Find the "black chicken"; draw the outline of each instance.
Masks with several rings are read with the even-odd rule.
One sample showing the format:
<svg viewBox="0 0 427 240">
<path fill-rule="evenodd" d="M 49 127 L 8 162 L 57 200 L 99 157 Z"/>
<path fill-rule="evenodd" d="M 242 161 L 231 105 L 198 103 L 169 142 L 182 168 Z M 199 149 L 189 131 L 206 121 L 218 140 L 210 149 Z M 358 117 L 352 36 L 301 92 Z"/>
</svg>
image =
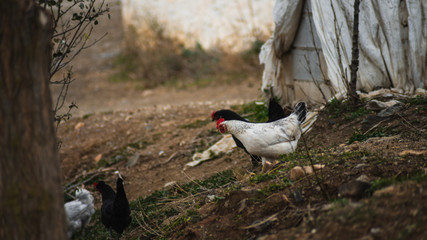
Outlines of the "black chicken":
<svg viewBox="0 0 427 240">
<path fill-rule="evenodd" d="M 117 239 L 119 239 L 125 228 L 129 226 L 131 222 L 130 209 L 129 205 L 124 189 L 123 184 L 123 180 L 119 177 L 116 183 L 116 188 L 117 192 L 115 193 L 113 189 L 103 181 L 94 184 L 99 192 L 102 194 L 102 202 L 101 213 L 102 215 L 101 220 L 104 225 L 109 229 L 111 238 L 113 238 L 112 229 L 114 229 L 118 234 Z"/>
<path fill-rule="evenodd" d="M 267 122 L 271 122 L 287 117 L 287 115 L 281 106 L 276 100 L 275 98 L 271 98 L 269 102 L 268 113 L 268 118 Z M 216 121 L 221 118 L 225 120 L 241 120 L 239 121 L 249 122 L 248 120 L 242 117 L 234 111 L 226 109 L 221 110 L 212 112 L 211 117 L 212 117 L 212 121 Z M 242 148 L 245 152 L 251 156 L 251 161 L 254 168 L 260 165 L 261 161 L 261 157 L 259 156 L 253 155 L 248 152 L 242 142 L 233 135 L 232 134 L 233 139 L 238 147 Z"/>
</svg>

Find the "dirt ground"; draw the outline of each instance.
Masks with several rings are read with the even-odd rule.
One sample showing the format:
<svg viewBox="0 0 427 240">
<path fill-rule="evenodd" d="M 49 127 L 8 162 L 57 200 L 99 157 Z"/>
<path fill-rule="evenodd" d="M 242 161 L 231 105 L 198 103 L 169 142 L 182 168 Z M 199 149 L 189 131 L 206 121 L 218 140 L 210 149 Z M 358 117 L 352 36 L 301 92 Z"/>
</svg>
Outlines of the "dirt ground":
<svg viewBox="0 0 427 240">
<path fill-rule="evenodd" d="M 212 129 L 216 126 L 212 123 L 199 129 L 179 128 L 198 120 L 207 120 L 214 109 L 227 108 L 234 104 L 240 104 L 257 99 L 260 94 L 258 90 L 260 80 L 250 79 L 243 84 L 235 85 L 213 85 L 203 88 L 194 87 L 180 90 L 167 87 L 160 87 L 153 89 L 138 89 L 138 82 L 111 82 L 108 77 L 115 72 L 112 63 L 122 47 L 123 31 L 121 16 L 120 1 L 113 0 L 109 2 L 110 8 L 111 20 L 100 21 L 92 37 L 98 38 L 108 31 L 108 35 L 97 44 L 81 53 L 73 63 L 73 70 L 76 81 L 71 84 L 68 92 L 67 101 L 76 103 L 79 107 L 71 112 L 74 117 L 69 121 L 59 127 L 58 137 L 62 143 L 61 151 L 62 167 L 65 183 L 78 178 L 96 166 L 95 157 L 100 153 L 104 159 L 112 157 L 118 149 L 124 148 L 131 143 L 146 142 L 143 150 L 127 147 L 125 155 L 132 155 L 136 152 L 141 154 L 138 164 L 131 168 L 122 166 L 125 162 L 114 167 L 126 177 L 129 184 L 128 195 L 131 199 L 144 195 L 162 187 L 165 183 L 173 181 L 187 181 L 192 178 L 201 178 L 232 167 L 241 165 L 241 163 L 211 162 L 196 170 L 191 168 L 183 174 L 183 165 L 190 160 L 190 153 L 195 151 L 202 134 L 208 129 Z M 60 89 L 52 88 L 54 97 Z M 209 142 L 220 139 L 219 134 Z M 208 146 L 206 141 L 199 149 Z"/>
<path fill-rule="evenodd" d="M 120 52 L 123 35 L 119 0 L 110 2 L 112 21 L 101 21 L 96 34 L 107 31 L 107 37 L 98 44 L 84 52 L 75 60 L 73 69 L 77 80 L 71 85 L 68 98 L 80 107 L 73 112 L 73 119 L 59 125 L 58 136 L 61 143 L 60 153 L 64 187 L 86 178 L 87 183 L 99 178 L 113 184 L 116 178 L 114 171 L 119 170 L 124 177 L 127 196 L 130 201 L 146 196 L 173 182 L 184 183 L 196 179 L 203 179 L 230 168 L 238 179 L 246 183 L 242 189 L 225 194 L 225 200 L 218 204 L 208 203 L 199 208 L 199 221 L 187 223 L 170 239 L 412 239 L 426 239 L 427 192 L 422 190 L 427 184 L 411 181 L 396 186 L 387 193 L 349 203 L 337 201 L 340 186 L 362 175 L 373 181 L 383 178 L 398 178 L 425 171 L 427 151 L 426 126 L 426 106 L 407 104 L 397 115 L 380 121 L 368 121 L 375 112 L 351 119 L 342 116 L 332 119 L 329 113 L 321 112 L 312 130 L 306 136 L 307 144 L 317 160 L 324 155 L 332 156 L 335 161 L 327 162 L 318 161 L 327 165 L 322 172 L 327 193 L 331 196 L 329 202 L 322 197 L 321 188 L 304 180 L 294 182 L 293 187 L 275 191 L 267 197 L 259 198 L 260 190 L 272 182 L 248 184 L 250 164 L 250 158 L 240 149 L 192 168 L 184 168 L 195 152 L 203 150 L 222 137 L 215 129 L 215 123 L 210 121 L 210 113 L 215 110 L 259 99 L 260 79 L 249 79 L 244 84 L 212 85 L 207 87 L 176 90 L 166 87 L 144 90 L 139 89 L 136 82 L 111 82 L 108 77 L 116 71 L 112 66 L 113 59 Z M 349 144 L 347 140 L 353 136 L 356 130 L 380 126 L 388 131 L 389 135 Z M 125 238 L 138 238 L 145 233 L 141 229 L 125 234 Z M 94 193 L 97 209 L 101 203 L 100 197 L 89 184 L 88 189 Z M 296 190 L 301 192 L 302 200 L 295 195 Z M 285 161 L 281 167 L 285 169 L 290 166 Z M 283 176 L 290 178 L 286 170 Z M 54 94 L 59 90 L 52 89 Z"/>
</svg>

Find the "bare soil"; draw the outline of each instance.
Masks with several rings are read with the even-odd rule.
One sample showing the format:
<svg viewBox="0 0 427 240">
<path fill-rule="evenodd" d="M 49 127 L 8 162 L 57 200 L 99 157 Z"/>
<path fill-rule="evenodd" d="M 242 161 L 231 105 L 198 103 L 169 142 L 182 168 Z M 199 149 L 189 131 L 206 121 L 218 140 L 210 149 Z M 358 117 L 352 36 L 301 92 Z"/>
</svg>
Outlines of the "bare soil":
<svg viewBox="0 0 427 240">
<path fill-rule="evenodd" d="M 308 166 L 307 159 L 296 159 L 282 162 L 276 171 L 277 177 L 268 181 L 250 183 L 250 158 L 239 149 L 192 168 L 185 168 L 185 164 L 190 161 L 194 152 L 204 150 L 221 137 L 210 120 L 211 111 L 258 99 L 260 79 L 249 79 L 243 84 L 214 85 L 177 90 L 165 87 L 147 90 L 138 89 L 136 82 L 112 83 L 109 78 L 115 71 L 111 63 L 121 47 L 122 31 L 119 1 L 110 1 L 112 21 L 100 21 L 99 32 L 106 30 L 110 33 L 101 43 L 85 51 L 75 60 L 74 69 L 76 80 L 71 86 L 68 100 L 76 102 L 79 107 L 73 118 L 59 126 L 58 137 L 61 143 L 60 153 L 64 187 L 86 178 L 88 184 L 97 179 L 102 179 L 111 184 L 115 182 L 116 176 L 113 172 L 118 169 L 124 177 L 126 193 L 130 201 L 146 196 L 172 182 L 185 183 L 197 179 L 204 179 L 224 170 L 231 169 L 241 185 L 238 189 L 216 194 L 224 197 L 219 203 L 206 201 L 197 209 L 199 216 L 196 220 L 182 224 L 169 239 L 427 239 L 427 191 L 423 191 L 427 182 L 414 180 L 393 183 L 392 188 L 383 194 L 371 193 L 361 199 L 344 200 L 337 196 L 340 186 L 364 174 L 372 182 L 385 178 L 406 179 L 426 170 L 427 144 L 426 105 L 406 104 L 402 111 L 378 123 L 368 121 L 375 112 L 351 119 L 343 117 L 333 118 L 328 112 L 322 111 L 310 132 L 305 135 L 307 147 L 314 161 L 327 165 L 321 172 L 323 186 L 318 184 L 313 176 L 296 181 L 286 188 L 270 189 L 274 185 L 289 177 L 289 170 L 298 160 Z M 370 138 L 366 141 L 347 143 L 354 133 L 372 127 L 385 129 L 387 136 Z M 126 239 L 136 239 L 147 235 L 143 229 L 138 228 L 124 234 Z M 91 186 L 86 185 L 95 197 L 96 207 L 100 207 L 101 199 Z M 305 154 L 305 144 L 300 141 L 298 153 Z M 141 156 L 136 160 L 131 158 L 137 154 Z"/>
</svg>

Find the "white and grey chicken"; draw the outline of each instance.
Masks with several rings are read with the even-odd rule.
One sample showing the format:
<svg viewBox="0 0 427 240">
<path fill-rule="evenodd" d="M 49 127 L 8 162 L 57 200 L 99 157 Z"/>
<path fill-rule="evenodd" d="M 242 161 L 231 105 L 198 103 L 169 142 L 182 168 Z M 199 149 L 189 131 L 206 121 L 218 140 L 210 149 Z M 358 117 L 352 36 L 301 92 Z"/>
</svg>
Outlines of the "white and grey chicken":
<svg viewBox="0 0 427 240">
<path fill-rule="evenodd" d="M 88 190 L 82 188 L 76 189 L 75 195 L 76 199 L 72 201 L 68 202 L 64 204 L 68 225 L 67 232 L 68 238 L 71 239 L 73 235 L 77 230 L 82 229 L 82 233 L 84 236 L 84 227 L 90 222 L 91 218 L 95 211 L 94 205 L 93 203 L 94 199 Z"/>
<path fill-rule="evenodd" d="M 304 102 L 300 102 L 296 105 L 292 114 L 285 118 L 277 120 L 273 122 L 265 123 L 252 123 L 243 121 L 235 120 L 224 121 L 222 118 L 217 121 L 217 129 L 222 133 L 230 133 L 237 137 L 242 142 L 246 149 L 250 154 L 257 155 L 262 157 L 262 165 L 269 164 L 283 154 L 294 152 L 297 146 L 298 140 L 300 139 L 302 132 L 301 124 L 306 120 L 306 105 Z"/>
</svg>

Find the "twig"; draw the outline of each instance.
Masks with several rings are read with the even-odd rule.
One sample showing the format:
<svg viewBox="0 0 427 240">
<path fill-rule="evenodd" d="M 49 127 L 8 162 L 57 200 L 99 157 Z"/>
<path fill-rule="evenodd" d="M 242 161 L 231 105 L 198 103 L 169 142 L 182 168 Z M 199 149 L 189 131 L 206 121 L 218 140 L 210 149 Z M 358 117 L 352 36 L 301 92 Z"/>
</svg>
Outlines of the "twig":
<svg viewBox="0 0 427 240">
<path fill-rule="evenodd" d="M 364 135 L 378 127 L 381 123 L 387 120 L 388 119 L 383 119 L 385 120 L 382 120 L 369 129 L 362 134 Z"/>
<path fill-rule="evenodd" d="M 312 169 L 316 179 L 316 182 L 321 190 L 321 191 L 324 196 L 326 200 L 329 200 L 330 198 L 325 185 L 321 182 L 319 177 L 318 176 L 317 171 L 314 166 L 314 163 L 308 150 L 308 146 L 307 145 L 306 140 L 302 131 L 301 125 L 300 127 L 301 133 L 301 137 L 303 141 L 307 155 L 308 158 Z M 304 174 L 306 174 L 305 171 L 304 166 L 303 168 Z"/>
</svg>

